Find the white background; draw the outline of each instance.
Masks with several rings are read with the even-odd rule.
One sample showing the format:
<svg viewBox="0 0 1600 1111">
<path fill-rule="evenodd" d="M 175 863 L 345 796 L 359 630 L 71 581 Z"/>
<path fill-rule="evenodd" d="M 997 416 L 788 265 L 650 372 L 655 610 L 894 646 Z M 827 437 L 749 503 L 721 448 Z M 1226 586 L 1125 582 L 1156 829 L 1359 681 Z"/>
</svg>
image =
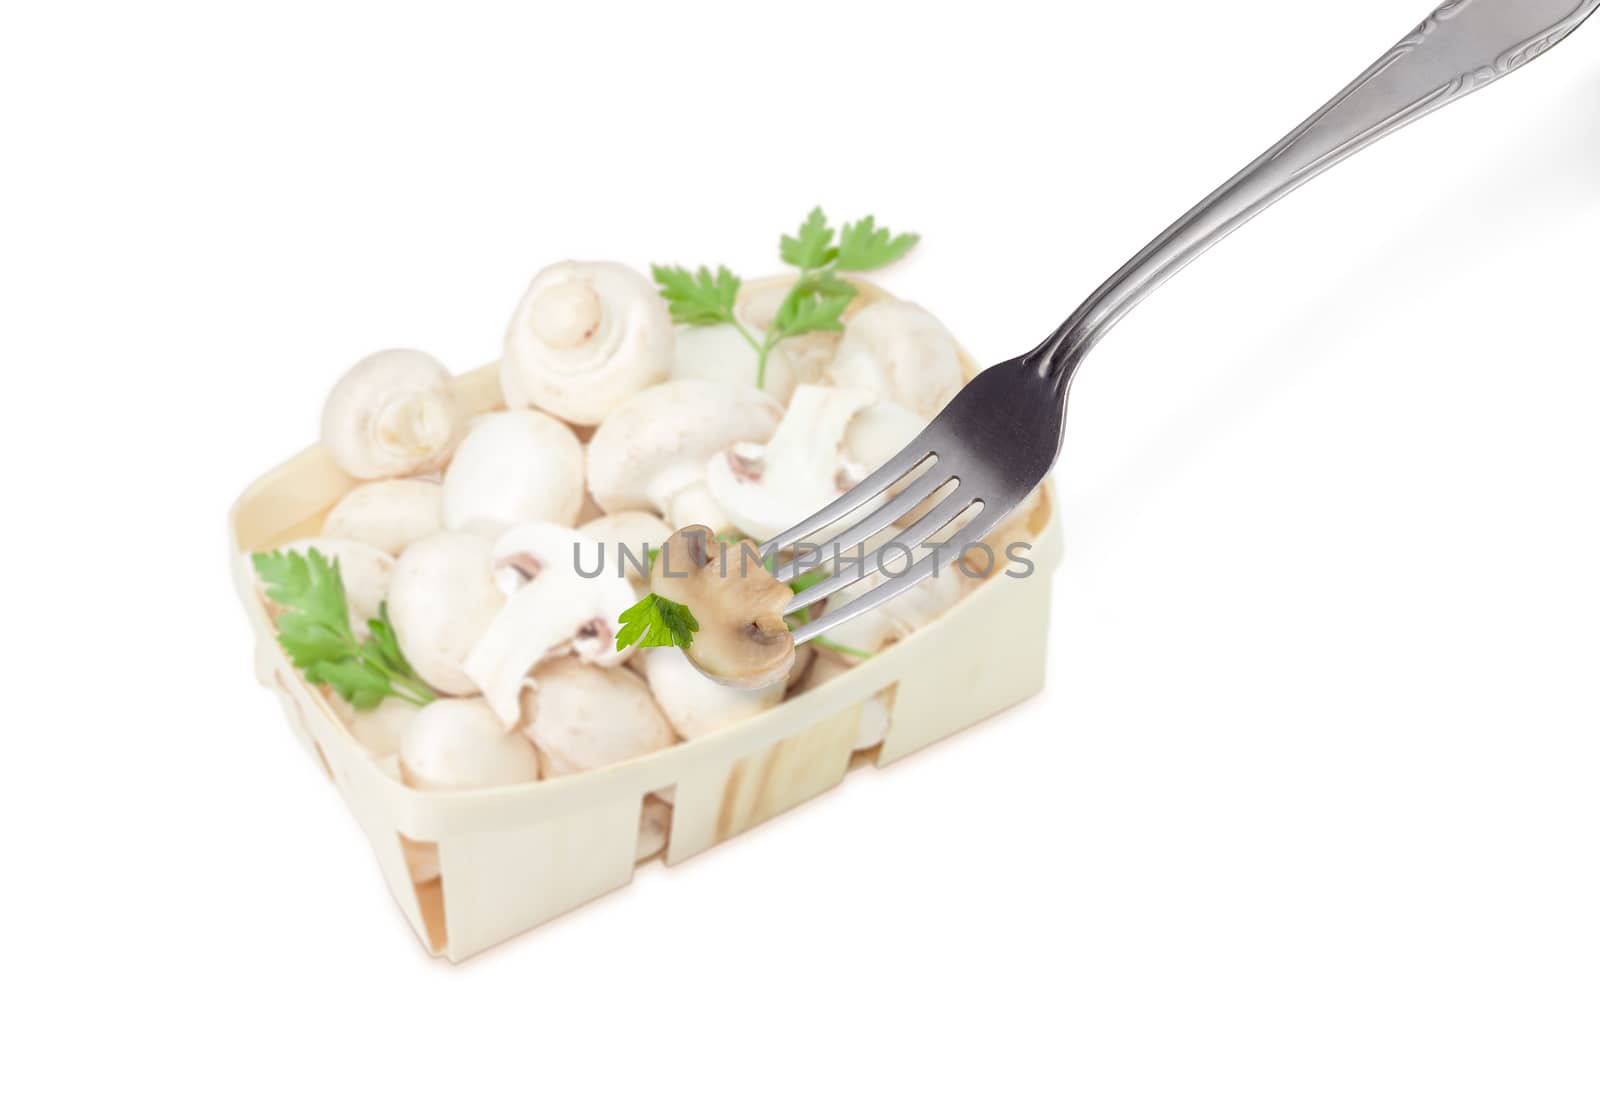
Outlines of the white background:
<svg viewBox="0 0 1600 1111">
<path fill-rule="evenodd" d="M 1424 13 L 1391 0 L 847 5 L 16 5 L 0 22 L 0 322 L 4 375 L 6 754 L 3 771 L 5 1104 L 115 1106 L 141 1090 L 168 1106 L 579 1107 L 1592 1108 L 1599 1103 L 1600 567 L 1596 259 L 1600 252 L 1600 29 L 1339 169 L 1234 238 L 1133 315 L 1081 375 L 1058 479 L 1070 553 L 1057 581 L 1049 690 L 1033 703 L 887 771 L 859 773 L 832 795 L 677 870 L 645 869 L 629 889 L 457 968 L 425 957 L 386 893 L 365 841 L 253 679 L 248 632 L 227 580 L 224 513 L 248 480 L 313 440 L 323 393 L 348 363 L 380 346 L 422 346 L 461 370 L 494 358 L 508 312 L 535 269 L 569 256 L 774 268 L 776 238 L 814 204 L 922 231 L 926 244 L 887 284 L 938 313 L 981 360 L 1028 348 L 1150 235 L 1327 98 Z"/>
</svg>

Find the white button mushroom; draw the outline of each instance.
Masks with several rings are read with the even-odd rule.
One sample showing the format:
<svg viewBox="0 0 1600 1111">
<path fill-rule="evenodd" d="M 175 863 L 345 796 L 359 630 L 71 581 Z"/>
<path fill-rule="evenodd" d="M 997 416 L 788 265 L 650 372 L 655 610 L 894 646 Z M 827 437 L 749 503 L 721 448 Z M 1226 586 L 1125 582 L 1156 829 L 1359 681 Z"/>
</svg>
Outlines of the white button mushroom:
<svg viewBox="0 0 1600 1111">
<path fill-rule="evenodd" d="M 492 546 L 488 540 L 472 534 L 447 532 L 423 539 L 407 548 L 397 563 L 389 595 L 389 617 L 402 650 L 417 674 L 433 688 L 450 694 L 467 695 L 478 693 L 478 686 L 461 665 L 507 601 L 493 576 Z"/>
<path fill-rule="evenodd" d="M 546 776 L 560 776 L 593 770 L 649 754 L 671 746 L 678 738 L 643 680 L 626 668 L 599 668 L 569 657 L 545 662 L 534 673 L 534 685 L 523 694 L 523 732 L 540 751 Z"/>
<path fill-rule="evenodd" d="M 731 324 L 681 326 L 677 332 L 674 363 L 671 376 L 673 380 L 700 379 L 740 385 L 754 385 L 757 381 L 759 356 L 748 340 Z M 786 404 L 797 384 L 797 378 L 781 345 L 768 354 L 763 391 Z M 764 329 L 750 331 L 759 339 L 764 333 Z"/>
<path fill-rule="evenodd" d="M 570 526 L 576 522 L 584 500 L 584 447 L 569 427 L 548 415 L 531 409 L 480 416 L 463 440 L 445 476 L 442 497 L 443 518 L 447 529 L 479 533 L 491 538 L 516 525 L 542 520 Z"/>
<path fill-rule="evenodd" d="M 370 545 L 353 540 L 322 537 L 292 541 L 281 546 L 280 550 L 297 552 L 303 555 L 314 548 L 331 562 L 336 560 L 344 588 L 352 630 L 360 636 L 365 634 L 368 621 L 379 616 L 380 607 L 390 592 L 397 565 L 395 559 L 388 553 Z"/>
<path fill-rule="evenodd" d="M 708 463 L 705 483 L 730 522 L 748 537 L 772 537 L 827 505 L 863 476 L 848 472 L 840 452 L 853 419 L 872 402 L 872 394 L 862 390 L 806 386 L 799 387 L 776 433 L 767 444 L 737 443 L 717 454 Z"/>
<path fill-rule="evenodd" d="M 685 653 L 692 664 L 716 681 L 749 690 L 783 683 L 796 663 L 795 641 L 783 614 L 794 593 L 767 571 L 754 544 L 746 539 L 736 546 L 722 543 L 705 526 L 689 526 L 670 536 L 652 567 L 650 589 L 658 596 L 688 607 L 699 624 Z"/>
<path fill-rule="evenodd" d="M 775 360 L 780 360 L 793 385 L 821 382 L 837 351 L 841 336 L 838 332 L 816 331 L 780 341 L 769 358 L 768 371 L 770 382 Z M 793 275 L 779 275 L 744 282 L 735 306 L 735 313 L 751 332 L 759 336 L 767 332 L 794 283 Z M 848 321 L 854 314 L 848 309 L 844 317 Z"/>
<path fill-rule="evenodd" d="M 368 753 L 380 761 L 397 753 L 402 739 L 420 710 L 418 706 L 397 698 L 386 698 L 371 710 L 357 710 L 340 699 L 330 700 L 349 731 Z"/>
<path fill-rule="evenodd" d="M 912 303 L 900 301 L 883 301 L 867 306 L 848 322 L 836 356 L 828 370 L 828 380 L 837 385 L 870 391 L 879 400 L 894 403 L 928 420 L 935 416 L 965 384 L 959 349 L 951 336 L 935 317 Z"/>
<path fill-rule="evenodd" d="M 649 552 L 660 547 L 673 530 L 662 518 L 650 512 L 632 510 L 601 517 L 580 526 L 579 532 L 600 544 L 606 573 L 615 576 L 616 571 L 621 570 L 632 584 L 641 585 L 648 579 Z"/>
<path fill-rule="evenodd" d="M 507 731 L 486 704 L 480 699 L 442 699 L 420 709 L 400 742 L 400 760 L 403 782 L 415 788 L 431 791 L 464 790 L 515 784 L 539 779 L 540 771 L 537 753 L 527 738 L 518 732 Z"/>
<path fill-rule="evenodd" d="M 647 278 L 622 264 L 607 262 L 562 262 L 538 273 L 519 305 L 508 328 L 501 368 L 503 391 L 509 402 L 525 400 L 578 425 L 597 425 L 629 397 L 667 377 L 674 355 L 674 332 L 669 310 Z"/>
<path fill-rule="evenodd" d="M 721 531 L 728 523 L 704 484 L 707 460 L 736 442 L 765 443 L 776 432 L 783 410 L 776 400 L 752 386 L 697 380 L 681 380 L 653 387 L 629 399 L 603 422 L 588 445 L 588 478 L 593 497 L 609 514 L 635 509 L 658 511 L 674 528 L 697 522 Z"/>
<path fill-rule="evenodd" d="M 637 601 L 637 591 L 616 570 L 588 579 L 577 570 L 592 571 L 599 562 L 599 542 L 576 531 L 552 524 L 523 525 L 504 534 L 492 548 L 491 557 L 497 582 L 510 597 L 473 646 L 462 667 L 483 692 L 488 703 L 508 727 L 518 723 L 521 693 L 535 667 L 553 657 L 567 655 L 612 669 L 626 662 L 633 648 L 618 652 L 615 646 L 617 617 Z"/>
<path fill-rule="evenodd" d="M 323 536 L 356 540 L 397 556 L 410 544 L 443 529 L 441 496 L 442 488 L 438 482 L 405 478 L 379 481 L 358 486 L 338 502 L 329 512 L 322 529 Z"/>
<path fill-rule="evenodd" d="M 688 659 L 681 649 L 674 648 L 653 648 L 643 653 L 645 671 L 651 691 L 677 733 L 689 741 L 754 717 L 782 701 L 785 691 L 783 683 L 754 690 L 742 689 L 724 685 L 705 676 Z"/>
<path fill-rule="evenodd" d="M 322 442 L 338 466 L 353 477 L 364 479 L 407 476 L 439 468 L 448 458 L 465 424 L 454 398 L 449 371 L 433 357 L 415 350 L 388 350 L 371 355 L 350 369 L 332 389 L 322 413 Z"/>
</svg>

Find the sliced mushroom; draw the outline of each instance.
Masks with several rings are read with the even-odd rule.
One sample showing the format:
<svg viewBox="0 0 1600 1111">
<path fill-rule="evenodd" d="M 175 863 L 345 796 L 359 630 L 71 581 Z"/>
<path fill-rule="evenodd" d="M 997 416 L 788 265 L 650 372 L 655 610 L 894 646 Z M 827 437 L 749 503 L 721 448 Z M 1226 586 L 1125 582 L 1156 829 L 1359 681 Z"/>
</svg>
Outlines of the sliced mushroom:
<svg viewBox="0 0 1600 1111">
<path fill-rule="evenodd" d="M 463 669 L 463 662 L 507 601 L 493 577 L 492 547 L 488 540 L 472 534 L 447 532 L 423 539 L 407 548 L 397 563 L 389 595 L 389 616 L 403 653 L 421 678 L 437 690 L 456 695 L 477 694 L 479 686 Z"/>
<path fill-rule="evenodd" d="M 438 482 L 404 478 L 378 481 L 359 486 L 344 497 L 330 510 L 322 529 L 323 536 L 356 540 L 397 556 L 410 544 L 443 529 L 441 486 Z"/>
<path fill-rule="evenodd" d="M 493 537 L 516 525 L 540 520 L 569 526 L 576 522 L 584 500 L 584 448 L 571 429 L 560 421 L 532 409 L 488 414 L 478 419 L 460 445 L 444 479 L 443 514 L 446 528 Z"/>
<path fill-rule="evenodd" d="M 755 545 L 746 539 L 736 546 L 721 543 L 706 526 L 689 526 L 671 535 L 652 567 L 650 587 L 655 594 L 688 607 L 700 626 L 686 652 L 690 661 L 711 679 L 737 688 L 756 689 L 776 684 L 780 687 L 795 663 L 795 640 L 784 618 L 784 609 L 794 594 L 768 572 Z"/>
<path fill-rule="evenodd" d="M 720 529 L 726 526 L 720 509 L 704 485 L 707 460 L 736 442 L 767 442 L 778 427 L 783 410 L 776 400 L 749 385 L 684 379 L 653 387 L 629 399 L 603 422 L 588 445 L 588 480 L 593 497 L 609 514 L 634 509 L 655 511 L 676 528 L 696 521 Z"/>
<path fill-rule="evenodd" d="M 436 469 L 447 460 L 465 424 L 454 398 L 449 371 L 433 357 L 419 351 L 398 349 L 379 352 L 360 361 L 343 376 L 330 393 L 322 413 L 322 441 L 335 463 L 350 476 L 362 479 L 406 476 Z"/>
<path fill-rule="evenodd" d="M 757 716 L 782 701 L 785 689 L 780 683 L 753 690 L 730 687 L 708 678 L 695 667 L 678 648 L 656 648 L 641 654 L 651 691 L 677 733 L 686 740 L 693 740 Z"/>
<path fill-rule="evenodd" d="M 901 301 L 883 301 L 864 307 L 847 325 L 836 356 L 828 370 L 828 380 L 837 385 L 870 391 L 878 400 L 896 404 L 927 420 L 933 418 L 965 384 L 958 346 L 937 319 L 916 305 Z"/>
<path fill-rule="evenodd" d="M 674 331 L 668 308 L 646 277 L 615 262 L 564 262 L 546 268 L 534 278 L 509 324 L 501 367 L 503 390 L 508 402 L 524 400 L 578 425 L 597 425 L 632 395 L 668 377 L 674 356 Z"/>
<path fill-rule="evenodd" d="M 604 574 L 615 577 L 621 572 L 635 586 L 641 586 L 648 580 L 649 552 L 660 548 L 672 531 L 672 527 L 654 513 L 632 510 L 601 517 L 580 526 L 579 532 L 600 544 L 604 562 Z"/>
<path fill-rule="evenodd" d="M 385 551 L 355 540 L 321 537 L 294 541 L 283 545 L 281 550 L 304 554 L 314 548 L 331 562 L 336 560 L 345 592 L 351 627 L 359 635 L 365 632 L 368 621 L 379 616 L 381 606 L 390 593 L 397 564 L 395 559 Z"/>
<path fill-rule="evenodd" d="M 774 436 L 766 444 L 736 443 L 712 458 L 707 465 L 706 485 L 732 524 L 747 536 L 772 537 L 827 505 L 862 477 L 846 475 L 840 451 L 852 420 L 872 402 L 872 395 L 864 390 L 799 386 Z"/>
<path fill-rule="evenodd" d="M 536 523 L 507 531 L 492 547 L 491 559 L 497 583 L 510 596 L 467 655 L 463 668 L 507 727 L 516 726 L 521 716 L 520 694 L 537 666 L 555 657 L 570 655 L 602 667 L 615 668 L 626 662 L 634 648 L 618 652 L 615 646 L 616 618 L 637 601 L 636 589 L 623 578 L 604 574 L 588 579 L 577 572 L 580 560 L 588 570 L 599 558 L 598 542 L 574 530 Z"/>
<path fill-rule="evenodd" d="M 547 661 L 534 672 L 533 685 L 522 694 L 523 732 L 540 751 L 546 776 L 561 776 L 592 770 L 639 757 L 673 745 L 677 739 L 672 726 L 652 696 L 646 683 L 627 668 L 599 668 L 570 657 Z"/>
<path fill-rule="evenodd" d="M 481 699 L 443 699 L 429 704 L 418 712 L 400 742 L 401 779 L 410 786 L 427 791 L 465 790 L 507 785 L 535 780 L 540 776 L 538 756 L 532 744 L 520 733 L 508 730 Z"/>
</svg>

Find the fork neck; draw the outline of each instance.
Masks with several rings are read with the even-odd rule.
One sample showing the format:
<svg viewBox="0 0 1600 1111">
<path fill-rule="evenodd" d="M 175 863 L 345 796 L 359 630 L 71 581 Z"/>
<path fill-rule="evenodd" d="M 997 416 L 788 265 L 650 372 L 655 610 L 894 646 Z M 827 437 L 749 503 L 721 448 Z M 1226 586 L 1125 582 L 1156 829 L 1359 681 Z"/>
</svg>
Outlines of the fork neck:
<svg viewBox="0 0 1600 1111">
<path fill-rule="evenodd" d="M 1067 389 L 1086 356 L 1112 328 L 1160 286 L 1298 184 L 1293 163 L 1281 160 L 1283 149 L 1294 141 L 1293 135 L 1250 164 L 1160 234 L 1097 289 L 1061 326 L 1022 360 L 1044 377 L 1055 381 L 1062 390 Z"/>
</svg>

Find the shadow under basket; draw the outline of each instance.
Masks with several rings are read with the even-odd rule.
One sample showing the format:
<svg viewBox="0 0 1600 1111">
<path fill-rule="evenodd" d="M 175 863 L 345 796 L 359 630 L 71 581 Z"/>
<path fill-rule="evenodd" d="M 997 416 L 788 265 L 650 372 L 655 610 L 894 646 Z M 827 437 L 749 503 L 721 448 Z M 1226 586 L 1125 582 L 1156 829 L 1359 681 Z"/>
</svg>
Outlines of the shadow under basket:
<svg viewBox="0 0 1600 1111">
<path fill-rule="evenodd" d="M 247 555 L 318 533 L 327 511 L 355 485 L 317 446 L 253 483 L 231 510 L 230 523 L 235 582 L 255 634 L 257 676 L 280 699 L 293 731 L 338 789 L 370 841 L 390 890 L 429 952 L 459 961 L 630 882 L 639 860 L 641 818 L 648 796 L 664 794 L 673 801 L 664 849 L 645 856 L 674 865 L 834 787 L 855 767 L 887 765 L 1034 695 L 1043 687 L 1052 574 L 1063 554 L 1050 486 L 1029 521 L 1034 569 L 1026 578 L 995 573 L 939 619 L 840 676 L 747 722 L 626 763 L 579 775 L 485 790 L 430 794 L 407 787 L 352 736 L 321 690 L 306 683 L 281 652 Z M 458 399 L 470 413 L 500 405 L 497 369 L 493 365 L 456 379 Z"/>
</svg>

